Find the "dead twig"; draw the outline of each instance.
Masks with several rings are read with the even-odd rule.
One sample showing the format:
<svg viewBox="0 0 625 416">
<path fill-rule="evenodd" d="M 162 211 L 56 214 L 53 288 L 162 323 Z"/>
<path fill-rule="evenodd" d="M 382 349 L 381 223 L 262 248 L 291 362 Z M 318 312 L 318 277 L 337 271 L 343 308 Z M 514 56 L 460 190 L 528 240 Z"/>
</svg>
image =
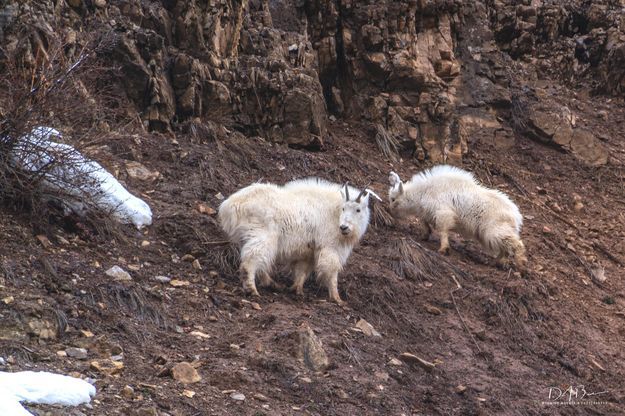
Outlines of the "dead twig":
<svg viewBox="0 0 625 416">
<path fill-rule="evenodd" d="M 592 246 L 596 249 L 604 254 L 609 259 L 615 263 L 616 263 L 621 266 L 625 266 L 625 264 L 622 260 L 610 253 L 608 249 L 600 243 L 598 242 L 592 242 Z"/>
<path fill-rule="evenodd" d="M 533 205 L 538 207 L 548 212 L 561 221 L 568 225 L 572 227 L 578 232 L 581 232 L 578 226 L 569 220 L 558 213 L 552 208 L 541 202 L 541 203 L 536 202 L 525 196 L 521 196 L 521 198 Z"/>
<path fill-rule="evenodd" d="M 460 311 L 455 298 L 454 293 L 462 288 L 458 281 L 454 275 L 452 275 L 452 280 L 456 283 L 457 287 L 450 291 L 451 298 L 454 305 L 455 309 L 464 328 L 469 335 L 473 343 L 480 354 L 482 354 L 482 351 L 475 338 L 470 330 L 467 325 Z"/>
</svg>

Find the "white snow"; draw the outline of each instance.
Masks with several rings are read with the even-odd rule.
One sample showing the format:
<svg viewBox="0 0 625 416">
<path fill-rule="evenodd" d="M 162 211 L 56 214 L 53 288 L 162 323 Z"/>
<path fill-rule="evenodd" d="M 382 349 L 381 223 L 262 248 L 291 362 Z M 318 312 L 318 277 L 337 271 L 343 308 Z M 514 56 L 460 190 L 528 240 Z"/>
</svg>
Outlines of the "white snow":
<svg viewBox="0 0 625 416">
<path fill-rule="evenodd" d="M 0 415 L 13 416 L 33 416 L 21 406 L 20 402 L 47 404 L 56 404 L 68 406 L 74 406 L 84 403 L 88 403 L 97 391 L 94 386 L 83 380 L 77 378 L 45 372 L 24 371 L 12 373 L 0 372 Z"/>
<path fill-rule="evenodd" d="M 103 168 L 100 164 L 85 157 L 70 145 L 55 142 L 50 138 L 62 136 L 60 132 L 54 128 L 41 126 L 33 129 L 30 133 L 19 138 L 11 153 L 12 162 L 23 169 L 32 173 L 43 172 L 43 185 L 53 196 L 62 190 L 62 202 L 67 210 L 84 216 L 88 210 L 96 208 L 110 214 L 113 218 L 123 223 L 132 223 L 139 229 L 152 223 L 152 212 L 147 203 L 131 194 L 118 182 L 114 176 Z M 60 162 L 49 169 L 44 169 L 50 164 L 58 160 Z"/>
</svg>

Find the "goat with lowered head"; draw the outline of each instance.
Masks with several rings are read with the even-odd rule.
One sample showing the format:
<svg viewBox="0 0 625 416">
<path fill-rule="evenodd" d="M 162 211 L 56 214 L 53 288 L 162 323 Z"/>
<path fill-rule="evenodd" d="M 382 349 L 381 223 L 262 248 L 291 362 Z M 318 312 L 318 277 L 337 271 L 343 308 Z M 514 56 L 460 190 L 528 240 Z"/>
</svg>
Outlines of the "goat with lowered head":
<svg viewBox="0 0 625 416">
<path fill-rule="evenodd" d="M 394 171 L 389 174 L 390 185 L 389 196 L 391 213 L 396 217 L 401 218 L 413 215 L 422 220 L 428 227 L 428 232 L 434 229 L 440 234 L 440 253 L 447 254 L 449 250 L 449 231 L 456 231 L 464 237 L 479 241 L 483 248 L 504 263 L 511 257 L 518 268 L 524 271 L 527 261 L 524 245 L 520 238 L 520 232 L 522 225 L 522 216 L 517 206 L 502 192 L 482 186 L 471 173 L 456 167 L 445 165 L 439 165 L 413 176 L 410 181 L 404 183 Z"/>
<path fill-rule="evenodd" d="M 303 286 L 309 275 L 314 271 L 318 280 L 326 285 L 331 300 L 341 304 L 338 288 L 338 274 L 346 263 L 354 246 L 359 242 L 368 227 L 370 212 L 368 204 L 371 191 L 367 190 L 360 191 L 347 185 L 341 185 L 316 178 L 308 178 L 287 183 L 283 186 L 257 183 L 244 188 L 233 194 L 220 205 L 218 215 L 219 223 L 231 241 L 240 247 L 240 270 L 244 290 L 258 296 L 255 279 L 258 274 L 262 286 L 277 286 L 269 274 L 276 263 L 288 265 L 295 279 L 291 289 L 303 296 Z"/>
</svg>

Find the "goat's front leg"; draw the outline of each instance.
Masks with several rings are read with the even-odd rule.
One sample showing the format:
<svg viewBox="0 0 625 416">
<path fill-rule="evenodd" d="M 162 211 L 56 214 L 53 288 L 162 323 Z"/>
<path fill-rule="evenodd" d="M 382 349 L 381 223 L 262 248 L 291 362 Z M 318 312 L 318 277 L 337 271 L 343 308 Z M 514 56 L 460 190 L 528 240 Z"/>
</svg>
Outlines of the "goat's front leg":
<svg viewBox="0 0 625 416">
<path fill-rule="evenodd" d="M 329 293 L 329 299 L 340 305 L 344 304 L 344 302 L 340 297 L 338 290 L 338 274 L 342 267 L 340 260 L 337 254 L 331 250 L 321 250 L 317 257 L 316 268 L 318 280 L 325 284 Z"/>
<path fill-rule="evenodd" d="M 441 212 L 436 212 L 436 220 L 435 227 L 440 235 L 440 247 L 438 251 L 441 254 L 448 255 L 450 250 L 449 241 L 449 233 L 455 226 L 456 221 L 455 214 L 450 211 L 445 211 Z"/>
</svg>

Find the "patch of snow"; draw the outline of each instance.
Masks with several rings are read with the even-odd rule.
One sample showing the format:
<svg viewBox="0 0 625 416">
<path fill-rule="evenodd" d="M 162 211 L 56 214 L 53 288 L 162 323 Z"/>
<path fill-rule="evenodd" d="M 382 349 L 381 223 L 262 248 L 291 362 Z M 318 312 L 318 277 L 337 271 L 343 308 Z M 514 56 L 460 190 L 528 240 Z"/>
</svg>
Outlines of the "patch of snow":
<svg viewBox="0 0 625 416">
<path fill-rule="evenodd" d="M 41 126 L 33 129 L 30 133 L 19 138 L 11 153 L 12 162 L 17 166 L 32 173 L 43 172 L 43 185 L 53 195 L 60 191 L 63 196 L 62 202 L 66 209 L 79 215 L 84 216 L 89 209 L 95 208 L 110 214 L 116 220 L 123 223 L 132 223 L 139 229 L 152 223 L 152 213 L 148 204 L 128 192 L 116 178 L 99 164 L 87 158 L 70 145 L 54 142 L 51 138 L 62 137 L 61 133 L 54 128 Z M 47 170 L 47 167 L 56 161 L 59 162 Z"/>
<path fill-rule="evenodd" d="M 68 406 L 74 406 L 84 403 L 88 403 L 97 391 L 94 386 L 83 380 L 77 378 L 45 372 L 24 371 L 12 373 L 0 372 L 0 415 L 15 416 L 33 416 L 21 406 L 20 402 L 44 404 L 56 404 Z"/>
</svg>

